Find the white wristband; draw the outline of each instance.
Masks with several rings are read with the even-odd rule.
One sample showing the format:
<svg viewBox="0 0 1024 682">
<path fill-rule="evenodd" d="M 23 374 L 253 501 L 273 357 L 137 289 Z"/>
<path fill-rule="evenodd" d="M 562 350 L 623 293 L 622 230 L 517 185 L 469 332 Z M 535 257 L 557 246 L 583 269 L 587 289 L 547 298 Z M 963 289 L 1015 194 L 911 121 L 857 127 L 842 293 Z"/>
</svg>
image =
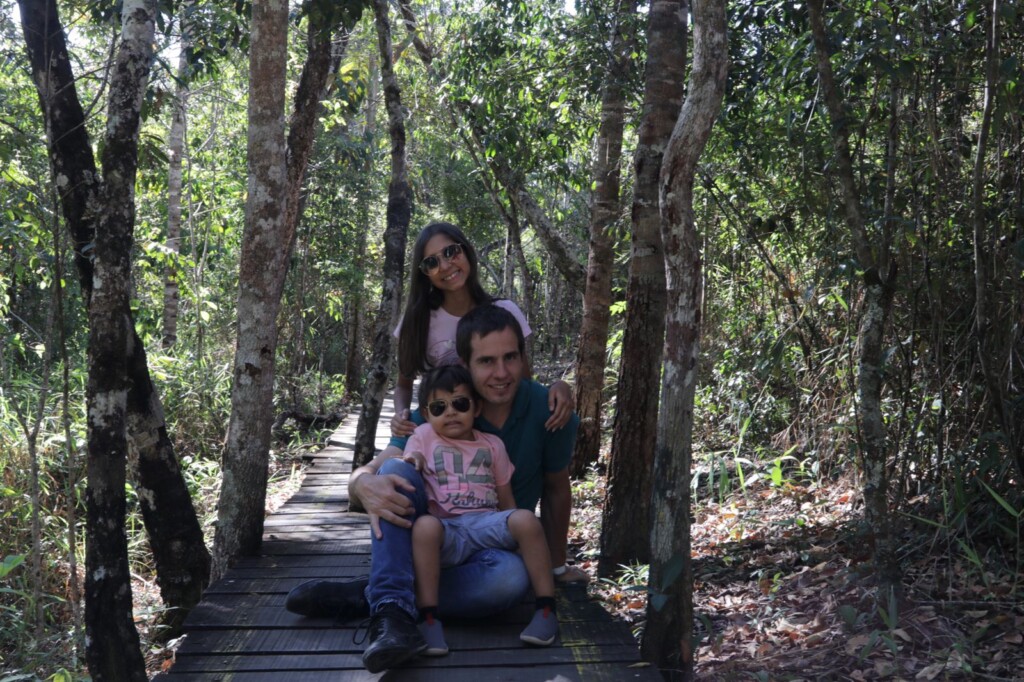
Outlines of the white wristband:
<svg viewBox="0 0 1024 682">
<path fill-rule="evenodd" d="M 563 565 L 552 569 L 553 575 L 556 576 L 560 576 L 566 573 L 567 567 L 564 563 Z"/>
</svg>

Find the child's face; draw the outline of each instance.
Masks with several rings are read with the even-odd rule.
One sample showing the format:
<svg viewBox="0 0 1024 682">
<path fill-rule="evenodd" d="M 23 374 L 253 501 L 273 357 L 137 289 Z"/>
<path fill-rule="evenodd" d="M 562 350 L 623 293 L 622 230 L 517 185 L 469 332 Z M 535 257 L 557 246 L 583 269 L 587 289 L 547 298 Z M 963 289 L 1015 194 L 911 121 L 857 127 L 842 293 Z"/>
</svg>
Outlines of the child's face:
<svg viewBox="0 0 1024 682">
<path fill-rule="evenodd" d="M 473 425 L 473 421 L 479 412 L 479 402 L 473 399 L 470 387 L 466 385 L 459 385 L 451 392 L 439 389 L 431 392 L 428 402 L 421 408 L 426 419 L 437 433 L 447 438 L 458 440 L 470 440 Z M 464 407 L 464 412 L 458 409 Z"/>
</svg>

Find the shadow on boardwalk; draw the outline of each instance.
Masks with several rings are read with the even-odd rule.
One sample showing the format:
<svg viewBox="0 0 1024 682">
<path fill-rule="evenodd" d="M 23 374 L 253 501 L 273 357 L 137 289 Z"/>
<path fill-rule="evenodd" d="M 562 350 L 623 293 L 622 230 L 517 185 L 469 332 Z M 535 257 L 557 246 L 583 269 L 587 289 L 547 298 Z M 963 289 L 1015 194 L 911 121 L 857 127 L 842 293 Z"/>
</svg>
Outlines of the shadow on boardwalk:
<svg viewBox="0 0 1024 682">
<path fill-rule="evenodd" d="M 352 414 L 345 420 L 322 451 L 312 456 L 301 488 L 279 510 L 267 518 L 261 556 L 243 560 L 210 588 L 185 622 L 186 637 L 177 652 L 174 665 L 157 679 L 173 682 L 180 680 L 325 681 L 371 680 L 468 682 L 499 680 L 511 682 L 661 680 L 656 671 L 640 665 L 637 647 L 625 624 L 613 620 L 600 606 L 589 600 L 582 587 L 559 588 L 560 638 L 551 648 L 527 648 L 519 641 L 518 634 L 533 613 L 529 603 L 489 619 L 444 623 L 451 654 L 436 658 L 419 657 L 403 668 L 372 675 L 363 669 L 360 622 L 304 618 L 288 612 L 282 607 L 288 590 L 313 577 L 346 579 L 368 573 L 370 560 L 369 528 L 366 515 L 348 512 L 347 483 L 352 467 L 352 446 L 358 414 Z M 388 401 L 378 429 L 378 447 L 383 447 L 393 405 Z"/>
</svg>

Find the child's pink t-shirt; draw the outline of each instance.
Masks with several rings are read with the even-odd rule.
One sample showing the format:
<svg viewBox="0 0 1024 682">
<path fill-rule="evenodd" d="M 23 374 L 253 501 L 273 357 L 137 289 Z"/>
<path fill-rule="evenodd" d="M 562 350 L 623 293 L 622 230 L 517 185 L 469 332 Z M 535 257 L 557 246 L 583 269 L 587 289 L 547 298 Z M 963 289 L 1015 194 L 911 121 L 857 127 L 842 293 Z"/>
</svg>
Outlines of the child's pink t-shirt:
<svg viewBox="0 0 1024 682">
<path fill-rule="evenodd" d="M 405 453 L 419 452 L 424 455 L 425 462 L 422 474 L 428 499 L 428 511 L 439 518 L 448 518 L 468 513 L 483 511 L 494 511 L 498 509 L 497 486 L 509 484 L 514 470 L 503 443 L 497 436 L 473 430 L 473 440 L 452 440 L 438 435 L 430 424 L 418 425 L 405 446 Z"/>
<path fill-rule="evenodd" d="M 457 327 L 461 318 L 450 314 L 442 306 L 431 312 L 427 341 L 426 358 L 429 369 L 447 365 L 460 364 L 455 345 Z M 533 332 L 519 307 L 509 299 L 496 299 L 494 304 L 507 310 L 515 317 L 521 326 L 524 338 L 529 336 Z M 394 338 L 399 338 L 402 325 L 401 320 L 393 333 Z"/>
</svg>

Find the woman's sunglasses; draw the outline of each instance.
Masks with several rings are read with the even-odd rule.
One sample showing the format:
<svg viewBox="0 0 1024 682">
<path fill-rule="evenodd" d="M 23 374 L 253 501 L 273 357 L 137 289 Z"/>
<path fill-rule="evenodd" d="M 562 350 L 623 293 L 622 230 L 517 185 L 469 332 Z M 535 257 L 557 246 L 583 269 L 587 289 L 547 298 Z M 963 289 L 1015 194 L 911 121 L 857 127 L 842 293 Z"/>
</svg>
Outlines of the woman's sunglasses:
<svg viewBox="0 0 1024 682">
<path fill-rule="evenodd" d="M 463 246 L 457 243 L 453 243 L 445 247 L 436 254 L 424 258 L 419 264 L 419 268 L 424 274 L 429 276 L 441 266 L 441 257 L 446 262 L 450 262 L 463 252 Z"/>
<path fill-rule="evenodd" d="M 427 408 L 430 414 L 435 417 L 440 417 L 445 413 L 449 404 L 459 413 L 464 413 L 469 411 L 472 407 L 472 401 L 469 397 L 463 396 L 459 396 L 454 398 L 450 401 L 439 399 L 432 401 L 427 404 Z"/>
</svg>

